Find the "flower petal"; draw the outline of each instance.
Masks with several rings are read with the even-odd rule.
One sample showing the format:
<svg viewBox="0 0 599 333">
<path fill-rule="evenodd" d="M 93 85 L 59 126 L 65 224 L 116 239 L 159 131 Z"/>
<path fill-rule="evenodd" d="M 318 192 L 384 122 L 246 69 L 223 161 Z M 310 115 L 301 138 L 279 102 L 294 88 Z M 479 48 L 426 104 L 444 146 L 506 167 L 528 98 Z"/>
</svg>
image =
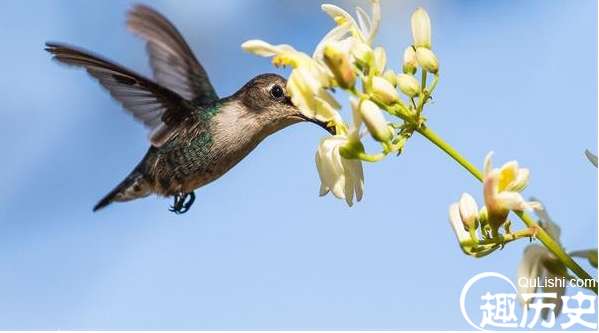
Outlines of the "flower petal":
<svg viewBox="0 0 599 333">
<path fill-rule="evenodd" d="M 466 229 L 472 228 L 476 228 L 476 221 L 478 217 L 478 207 L 476 202 L 472 196 L 467 193 L 463 193 L 460 199 L 459 204 L 459 210 L 461 219 L 463 222 Z"/>
<path fill-rule="evenodd" d="M 514 191 L 521 192 L 527 187 L 529 179 L 530 172 L 529 169 L 523 168 L 519 168 L 517 172 L 517 174 L 514 180 L 506 186 L 506 190 L 510 191 Z"/>
<path fill-rule="evenodd" d="M 503 191 L 499 193 L 495 196 L 497 203 L 501 208 L 509 210 L 522 211 L 530 208 L 529 204 L 526 202 L 520 193 L 516 192 Z"/>
<path fill-rule="evenodd" d="M 371 26 L 371 22 L 369 17 L 365 10 L 364 10 L 360 7 L 356 7 L 356 15 L 358 19 L 358 23 L 360 30 L 367 36 L 371 35 L 370 34 Z"/>
<path fill-rule="evenodd" d="M 352 26 L 358 27 L 355 21 L 351 15 L 340 7 L 330 4 L 321 4 L 321 9 L 335 21 L 339 25 L 341 25 L 349 22 Z"/>
<path fill-rule="evenodd" d="M 281 51 L 278 47 L 261 40 L 249 40 L 241 44 L 242 49 L 250 53 L 255 54 L 260 56 L 269 57 L 273 56 L 279 53 Z"/>
<path fill-rule="evenodd" d="M 504 164 L 499 170 L 499 179 L 498 190 L 501 191 L 506 190 L 508 185 L 512 183 L 516 178 L 518 174 L 518 161 L 511 161 Z"/>
<path fill-rule="evenodd" d="M 460 215 L 458 202 L 453 204 L 449 206 L 449 221 L 452 228 L 457 238 L 458 242 L 462 243 L 461 242 L 469 239 L 470 237 L 469 233 L 465 229 Z"/>
<path fill-rule="evenodd" d="M 350 25 L 351 24 L 347 23 L 342 25 L 337 26 L 327 33 L 323 38 L 317 45 L 313 54 L 313 58 L 318 61 L 324 64 L 323 59 L 322 61 L 324 48 L 327 43 L 335 41 L 339 41 L 346 35 L 350 32 Z M 347 42 L 343 43 L 339 42 L 342 46 L 348 47 Z M 349 52 L 350 48 L 347 48 L 347 52 Z M 351 38 L 347 38 L 347 39 L 351 41 Z"/>
<path fill-rule="evenodd" d="M 484 162 L 483 173 L 483 178 L 484 178 L 491 172 L 492 168 L 492 157 L 494 153 L 495 152 L 491 151 L 485 156 Z"/>
</svg>

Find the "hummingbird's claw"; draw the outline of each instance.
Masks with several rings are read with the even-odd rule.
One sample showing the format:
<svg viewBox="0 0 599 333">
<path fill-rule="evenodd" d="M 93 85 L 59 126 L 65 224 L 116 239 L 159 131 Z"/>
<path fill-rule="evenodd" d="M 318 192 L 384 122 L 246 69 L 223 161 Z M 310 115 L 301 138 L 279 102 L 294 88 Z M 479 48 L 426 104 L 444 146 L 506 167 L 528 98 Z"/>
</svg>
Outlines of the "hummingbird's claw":
<svg viewBox="0 0 599 333">
<path fill-rule="evenodd" d="M 190 208 L 195 200 L 195 195 L 194 191 L 189 193 L 174 194 L 174 201 L 173 205 L 169 208 L 169 211 L 173 212 L 177 215 L 186 213 Z M 189 196 L 189 200 L 186 202 L 188 196 Z"/>
</svg>

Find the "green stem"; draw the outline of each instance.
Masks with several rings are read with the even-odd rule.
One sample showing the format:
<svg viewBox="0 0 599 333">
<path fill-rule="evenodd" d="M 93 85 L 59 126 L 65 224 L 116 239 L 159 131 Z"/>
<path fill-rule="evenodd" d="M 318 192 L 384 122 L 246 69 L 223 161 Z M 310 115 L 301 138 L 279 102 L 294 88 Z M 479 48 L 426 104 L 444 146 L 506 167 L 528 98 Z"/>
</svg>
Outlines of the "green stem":
<svg viewBox="0 0 599 333">
<path fill-rule="evenodd" d="M 487 245 L 502 244 L 506 244 L 512 241 L 527 237 L 532 237 L 538 230 L 531 228 L 526 228 L 528 229 L 518 231 L 516 232 L 498 236 L 494 238 L 487 239 L 481 240 L 475 240 L 473 236 L 471 240 L 464 241 L 460 243 L 465 246 Z"/>
<path fill-rule="evenodd" d="M 590 280 L 594 278 L 589 274 L 565 252 L 563 248 L 528 215 L 524 212 L 515 212 L 518 217 L 530 228 L 539 228 L 536 236 L 556 257 L 581 279 Z M 422 126 L 416 130 L 418 132 L 446 153 L 469 172 L 477 179 L 482 182 L 482 172 L 466 159 L 454 148 L 446 142 L 428 127 Z M 597 282 L 596 281 L 593 290 L 597 295 Z"/>
</svg>

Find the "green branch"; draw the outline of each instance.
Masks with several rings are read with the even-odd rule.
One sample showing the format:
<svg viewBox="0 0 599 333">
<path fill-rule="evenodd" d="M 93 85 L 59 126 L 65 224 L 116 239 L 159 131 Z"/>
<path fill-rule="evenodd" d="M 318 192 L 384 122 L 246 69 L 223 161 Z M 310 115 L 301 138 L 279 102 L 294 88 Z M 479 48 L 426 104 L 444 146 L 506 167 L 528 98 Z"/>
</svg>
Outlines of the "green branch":
<svg viewBox="0 0 599 333">
<path fill-rule="evenodd" d="M 565 252 L 563 248 L 525 212 L 515 212 L 518 217 L 530 228 L 539 228 L 536 234 L 536 238 L 540 240 L 556 257 L 581 279 L 590 280 L 594 280 L 592 276 L 589 274 Z M 454 148 L 446 142 L 428 127 L 421 126 L 417 131 L 443 151 L 469 172 L 477 179 L 482 182 L 482 172 L 466 159 Z M 597 281 L 593 290 L 597 295 Z"/>
</svg>

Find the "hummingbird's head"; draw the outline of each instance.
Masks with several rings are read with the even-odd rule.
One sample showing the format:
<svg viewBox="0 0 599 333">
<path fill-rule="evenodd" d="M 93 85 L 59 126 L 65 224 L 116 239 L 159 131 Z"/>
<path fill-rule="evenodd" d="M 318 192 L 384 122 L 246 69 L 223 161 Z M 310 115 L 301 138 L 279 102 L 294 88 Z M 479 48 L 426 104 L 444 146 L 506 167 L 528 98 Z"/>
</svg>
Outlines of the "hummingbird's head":
<svg viewBox="0 0 599 333">
<path fill-rule="evenodd" d="M 315 123 L 330 133 L 334 135 L 335 131 L 334 127 L 328 127 L 326 123 L 304 116 L 296 106 L 294 106 L 286 89 L 287 80 L 279 75 L 275 74 L 261 74 L 252 79 L 242 88 L 235 94 L 249 111 L 251 117 L 255 118 L 260 125 L 264 127 L 265 131 L 273 133 L 292 124 L 305 121 Z"/>
</svg>

